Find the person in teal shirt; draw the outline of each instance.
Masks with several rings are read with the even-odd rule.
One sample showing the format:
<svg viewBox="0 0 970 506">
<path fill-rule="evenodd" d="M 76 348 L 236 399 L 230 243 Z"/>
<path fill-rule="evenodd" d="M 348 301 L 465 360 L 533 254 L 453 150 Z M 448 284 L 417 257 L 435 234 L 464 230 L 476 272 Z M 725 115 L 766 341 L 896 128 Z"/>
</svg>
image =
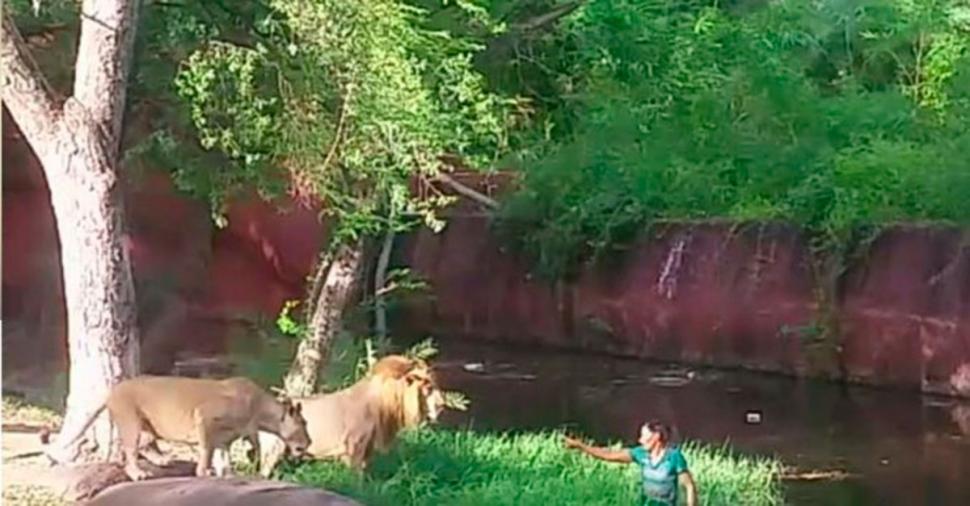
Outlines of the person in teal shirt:
<svg viewBox="0 0 970 506">
<path fill-rule="evenodd" d="M 697 500 L 696 487 L 684 456 L 678 448 L 670 444 L 670 429 L 665 425 L 655 420 L 641 426 L 639 445 L 628 449 L 616 450 L 591 446 L 568 436 L 564 437 L 565 447 L 573 449 L 577 449 L 594 457 L 605 461 L 623 463 L 637 463 L 640 467 L 642 506 L 674 506 L 678 505 L 679 487 L 684 486 L 686 506 L 696 506 Z"/>
</svg>

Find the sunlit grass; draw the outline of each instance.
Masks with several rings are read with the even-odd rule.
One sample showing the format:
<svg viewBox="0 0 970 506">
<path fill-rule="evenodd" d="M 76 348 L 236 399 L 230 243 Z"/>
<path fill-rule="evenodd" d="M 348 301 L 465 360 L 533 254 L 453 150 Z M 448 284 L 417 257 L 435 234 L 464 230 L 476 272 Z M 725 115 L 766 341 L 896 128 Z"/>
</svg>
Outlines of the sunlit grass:
<svg viewBox="0 0 970 506">
<path fill-rule="evenodd" d="M 533 505 L 550 506 L 556 504 L 613 505 L 635 505 L 638 498 L 637 466 L 605 463 L 562 448 L 558 432 L 513 435 L 444 430 L 425 430 L 405 433 L 392 453 L 375 459 L 366 473 L 362 476 L 335 462 L 315 462 L 288 466 L 280 472 L 284 479 L 329 489 L 357 499 L 371 506 L 392 505 Z M 778 461 L 734 455 L 727 449 L 689 443 L 682 448 L 699 487 L 701 505 L 740 505 L 757 506 L 782 504 L 782 496 L 779 481 L 781 466 Z"/>
<path fill-rule="evenodd" d="M 62 420 L 62 416 L 53 410 L 33 404 L 11 396 L 3 396 L 2 401 L 2 411 L 3 423 L 10 424 L 46 425 L 52 427 L 59 426 Z"/>
</svg>

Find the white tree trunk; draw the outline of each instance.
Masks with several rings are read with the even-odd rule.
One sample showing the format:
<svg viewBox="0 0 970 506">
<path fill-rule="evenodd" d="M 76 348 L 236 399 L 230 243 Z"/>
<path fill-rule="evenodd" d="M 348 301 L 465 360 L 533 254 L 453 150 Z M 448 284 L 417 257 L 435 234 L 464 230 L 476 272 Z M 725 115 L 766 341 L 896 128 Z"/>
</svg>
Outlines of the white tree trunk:
<svg viewBox="0 0 970 506">
<path fill-rule="evenodd" d="M 100 134 L 100 128 L 87 117 L 84 109 L 71 99 L 65 105 L 55 149 L 43 158 L 44 167 L 57 167 L 62 170 L 46 170 L 60 242 L 65 301 L 68 318 L 68 344 L 70 367 L 67 407 L 62 434 L 71 437 L 92 411 L 102 402 L 113 385 L 139 371 L 135 297 L 128 250 L 125 244 L 124 214 L 121 188 L 112 159 Z M 110 448 L 111 434 L 106 416 L 95 428 L 95 439 L 101 449 Z M 77 445 L 64 449 L 61 459 L 71 461 L 77 458 Z"/>
<path fill-rule="evenodd" d="M 84 108 L 103 133 L 105 146 L 112 161 L 116 160 L 121 142 L 128 76 L 131 62 L 141 0 L 84 0 L 81 13 L 81 23 L 76 62 L 73 96 Z"/>
<path fill-rule="evenodd" d="M 309 333 L 300 343 L 290 368 L 284 379 L 284 390 L 288 396 L 304 396 L 313 394 L 317 384 L 321 365 L 325 363 L 332 344 L 339 330 L 343 314 L 349 304 L 359 282 L 364 258 L 364 241 L 360 240 L 354 243 L 339 246 L 331 261 L 320 265 L 318 269 L 325 269 L 326 274 L 319 292 L 315 298 L 313 308 L 306 308 L 313 312 L 310 320 Z M 317 276 L 323 273 L 318 271 Z"/>
<path fill-rule="evenodd" d="M 70 439 L 80 431 L 80 426 L 104 399 L 113 385 L 138 371 L 138 341 L 135 299 L 129 255 L 125 242 L 124 211 L 117 164 L 128 69 L 131 56 L 139 1 L 133 0 L 87 0 L 83 3 L 74 95 L 59 105 L 9 16 L 4 16 L 0 52 L 3 75 L 3 101 L 42 163 L 48 184 L 60 243 L 68 333 L 68 345 L 70 364 L 67 410 L 61 434 Z M 101 450 L 116 450 L 107 416 L 94 426 L 92 441 Z M 69 446 L 58 440 L 49 454 L 62 462 L 79 460 L 84 438 Z"/>
</svg>

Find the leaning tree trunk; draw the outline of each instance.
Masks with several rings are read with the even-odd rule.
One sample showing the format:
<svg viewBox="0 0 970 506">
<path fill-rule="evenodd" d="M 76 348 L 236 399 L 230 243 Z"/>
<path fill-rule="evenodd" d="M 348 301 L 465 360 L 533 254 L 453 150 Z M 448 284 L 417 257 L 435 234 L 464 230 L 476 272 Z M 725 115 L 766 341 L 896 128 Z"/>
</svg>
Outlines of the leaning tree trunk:
<svg viewBox="0 0 970 506">
<path fill-rule="evenodd" d="M 388 289 L 386 285 L 388 269 L 394 241 L 395 233 L 391 230 L 386 232 L 377 263 L 374 278 L 375 332 L 377 337 L 383 338 L 388 335 L 387 320 L 387 312 L 386 293 Z"/>
<path fill-rule="evenodd" d="M 70 367 L 67 411 L 61 433 L 48 455 L 62 462 L 78 460 L 85 452 L 79 451 L 85 438 L 66 444 L 78 434 L 85 419 L 97 408 L 113 385 L 138 371 L 138 343 L 134 289 L 128 253 L 124 241 L 124 215 L 117 163 L 128 71 L 134 38 L 138 0 L 84 0 L 73 94 L 59 105 L 8 13 L 3 18 L 0 58 L 3 75 L 3 101 L 40 160 L 48 182 L 60 245 L 67 320 Z M 104 417 L 93 428 L 92 446 L 117 454 L 109 421 Z"/>
<path fill-rule="evenodd" d="M 339 332 L 342 318 L 360 281 L 364 257 L 364 241 L 361 239 L 353 243 L 339 245 L 333 255 L 320 262 L 314 277 L 320 280 L 319 290 L 311 290 L 312 307 L 307 307 L 306 311 L 312 311 L 309 321 L 309 332 L 300 343 L 290 368 L 284 379 L 284 390 L 288 396 L 304 396 L 313 394 L 317 383 L 321 365 L 325 363 L 332 344 Z"/>
</svg>

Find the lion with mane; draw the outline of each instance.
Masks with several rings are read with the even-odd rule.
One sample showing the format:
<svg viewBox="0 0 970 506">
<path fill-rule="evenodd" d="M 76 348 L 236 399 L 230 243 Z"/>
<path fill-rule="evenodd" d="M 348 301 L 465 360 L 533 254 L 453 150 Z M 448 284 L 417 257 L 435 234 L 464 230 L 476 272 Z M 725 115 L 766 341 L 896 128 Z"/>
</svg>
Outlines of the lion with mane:
<svg viewBox="0 0 970 506">
<path fill-rule="evenodd" d="M 334 392 L 293 399 L 294 403 L 300 406 L 311 441 L 305 454 L 318 459 L 338 459 L 361 471 L 375 450 L 383 452 L 388 450 L 401 430 L 418 426 L 425 422 L 435 422 L 445 406 L 445 400 L 427 363 L 421 360 L 408 358 L 400 355 L 389 355 L 376 362 L 366 376 L 347 388 Z M 272 437 L 273 441 L 265 440 L 260 446 L 267 450 L 261 459 L 260 475 L 269 476 L 283 454 L 283 448 L 279 441 Z"/>
</svg>

